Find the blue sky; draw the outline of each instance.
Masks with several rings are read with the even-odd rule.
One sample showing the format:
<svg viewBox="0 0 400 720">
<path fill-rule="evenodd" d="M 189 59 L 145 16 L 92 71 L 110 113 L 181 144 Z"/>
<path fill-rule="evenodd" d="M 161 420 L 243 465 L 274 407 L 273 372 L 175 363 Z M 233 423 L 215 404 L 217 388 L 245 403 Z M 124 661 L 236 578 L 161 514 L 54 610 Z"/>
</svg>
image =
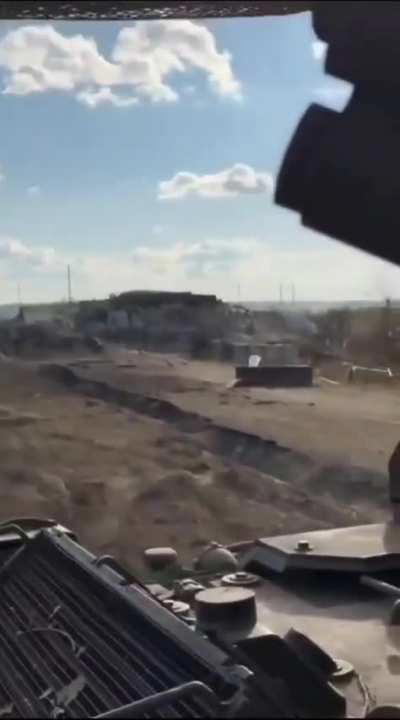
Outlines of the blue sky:
<svg viewBox="0 0 400 720">
<path fill-rule="evenodd" d="M 273 185 L 282 157 L 296 124 L 309 104 L 316 101 L 340 109 L 346 102 L 352 88 L 323 74 L 323 47 L 314 38 L 308 13 L 284 18 L 215 20 L 199 23 L 176 21 L 140 23 L 3 23 L 0 29 L 0 108 L 2 125 L 0 203 L 0 303 L 15 301 L 17 283 L 21 284 L 24 301 L 60 300 L 66 294 L 66 264 L 72 265 L 74 294 L 77 299 L 103 296 L 132 288 L 179 289 L 216 293 L 227 300 L 237 300 L 239 284 L 242 300 L 277 299 L 280 283 L 296 283 L 299 300 L 379 299 L 394 292 L 399 279 L 399 270 L 302 228 L 298 216 L 273 206 Z"/>
</svg>

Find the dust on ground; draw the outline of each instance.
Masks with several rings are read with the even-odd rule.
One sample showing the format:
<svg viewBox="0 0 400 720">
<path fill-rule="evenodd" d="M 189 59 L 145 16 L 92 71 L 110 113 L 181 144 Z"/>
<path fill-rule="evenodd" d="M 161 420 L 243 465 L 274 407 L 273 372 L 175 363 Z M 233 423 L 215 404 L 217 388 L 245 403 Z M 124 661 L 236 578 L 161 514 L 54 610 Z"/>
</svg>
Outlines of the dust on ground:
<svg viewBox="0 0 400 720">
<path fill-rule="evenodd" d="M 144 407 L 139 411 L 110 400 L 104 401 L 81 389 L 38 373 L 36 367 L 10 361 L 0 365 L 0 519 L 34 515 L 54 518 L 72 528 L 83 543 L 96 553 L 112 554 L 131 569 L 140 568 L 145 547 L 173 545 L 185 562 L 211 539 L 227 543 L 268 535 L 367 522 L 385 517 L 386 489 L 384 476 L 388 453 L 398 439 L 395 417 L 398 401 L 385 395 L 348 395 L 348 388 L 340 388 L 339 395 L 327 387 L 305 391 L 232 390 L 232 368 L 215 364 L 195 363 L 172 356 L 158 356 L 112 349 L 101 362 L 76 358 L 72 365 L 87 383 L 94 378 L 128 389 L 135 394 L 154 398 L 151 414 Z M 181 422 L 172 422 L 154 407 L 156 397 L 175 404 L 183 413 L 190 412 L 212 420 L 190 428 Z"/>
</svg>

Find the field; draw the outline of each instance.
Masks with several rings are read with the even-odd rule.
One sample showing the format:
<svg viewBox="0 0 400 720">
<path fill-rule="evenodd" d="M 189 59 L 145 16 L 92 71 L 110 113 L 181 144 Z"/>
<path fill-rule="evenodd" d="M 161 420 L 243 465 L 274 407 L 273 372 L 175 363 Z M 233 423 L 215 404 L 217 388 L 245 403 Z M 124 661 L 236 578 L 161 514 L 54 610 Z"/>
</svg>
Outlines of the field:
<svg viewBox="0 0 400 720">
<path fill-rule="evenodd" d="M 386 389 L 352 389 L 319 381 L 319 387 L 299 390 L 242 390 L 232 388 L 233 368 L 224 365 L 187 361 L 175 356 L 153 355 L 110 348 L 102 362 L 74 358 L 73 369 L 82 380 L 76 385 L 60 382 L 34 364 L 3 361 L 0 376 L 1 518 L 38 515 L 56 518 L 76 531 L 80 541 L 99 553 L 113 554 L 132 568 L 141 568 L 143 551 L 148 546 L 173 545 L 186 563 L 210 540 L 229 543 L 267 535 L 359 523 L 384 518 L 387 513 L 387 459 L 399 436 L 399 398 Z"/>
</svg>

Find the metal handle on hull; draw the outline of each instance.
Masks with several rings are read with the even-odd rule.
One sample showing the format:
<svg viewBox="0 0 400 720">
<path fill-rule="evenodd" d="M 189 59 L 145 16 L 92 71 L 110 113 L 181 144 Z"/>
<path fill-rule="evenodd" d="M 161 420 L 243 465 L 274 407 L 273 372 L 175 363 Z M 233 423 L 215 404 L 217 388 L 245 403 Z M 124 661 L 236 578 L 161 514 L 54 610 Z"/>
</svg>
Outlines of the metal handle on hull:
<svg viewBox="0 0 400 720">
<path fill-rule="evenodd" d="M 210 709 L 215 710 L 218 705 L 218 700 L 215 694 L 208 686 L 198 681 L 194 681 L 154 695 L 150 697 L 111 711 L 101 715 L 97 716 L 96 720 L 114 720 L 140 718 L 146 714 L 158 711 L 164 707 L 176 702 L 189 698 L 203 699 L 212 705 Z"/>
</svg>

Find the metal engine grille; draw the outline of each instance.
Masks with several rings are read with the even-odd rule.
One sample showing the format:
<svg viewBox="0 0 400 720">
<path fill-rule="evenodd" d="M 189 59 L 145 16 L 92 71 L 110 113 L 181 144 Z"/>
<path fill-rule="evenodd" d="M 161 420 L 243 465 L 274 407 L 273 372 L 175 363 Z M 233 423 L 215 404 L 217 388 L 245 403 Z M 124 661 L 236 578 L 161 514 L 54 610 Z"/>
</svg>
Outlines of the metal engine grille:
<svg viewBox="0 0 400 720">
<path fill-rule="evenodd" d="M 45 531 L 19 551 L 0 573 L 0 717 L 92 717 L 194 680 L 202 681 L 221 697 L 229 695 L 236 688 L 229 684 L 222 666 L 227 657 L 161 606 L 139 587 L 120 587 L 121 578 L 109 569 L 93 567 L 93 558 L 67 537 L 58 537 L 51 531 Z M 203 700 L 188 698 L 158 712 L 152 710 L 151 717 L 210 717 L 210 709 Z"/>
</svg>

